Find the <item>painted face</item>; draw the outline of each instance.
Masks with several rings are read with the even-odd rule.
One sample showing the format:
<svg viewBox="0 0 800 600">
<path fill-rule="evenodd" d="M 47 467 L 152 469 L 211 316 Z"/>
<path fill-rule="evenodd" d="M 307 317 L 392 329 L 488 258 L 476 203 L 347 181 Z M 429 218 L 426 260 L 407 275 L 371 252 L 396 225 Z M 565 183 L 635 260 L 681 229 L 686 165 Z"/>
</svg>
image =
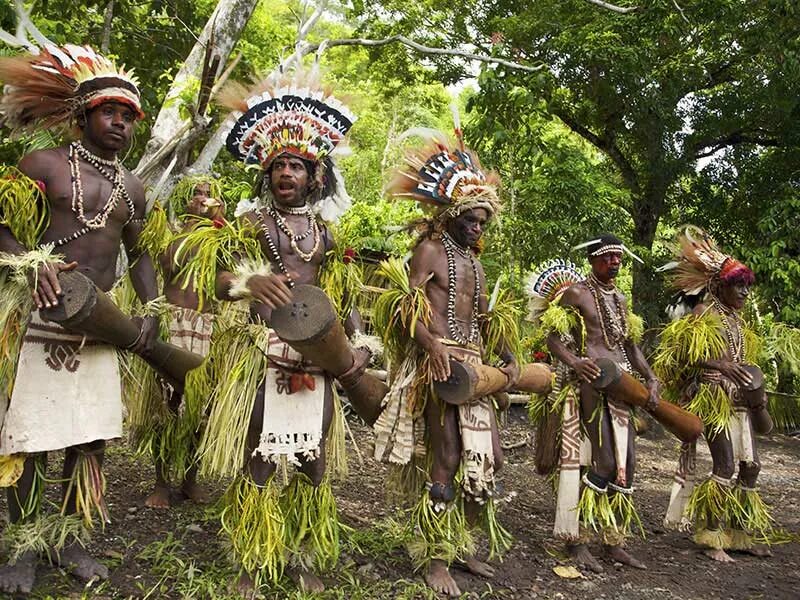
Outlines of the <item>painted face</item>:
<svg viewBox="0 0 800 600">
<path fill-rule="evenodd" d="M 489 219 L 488 210 L 481 208 L 475 208 L 463 212 L 448 223 L 448 232 L 455 241 L 463 247 L 468 248 L 475 247 L 482 236 Z"/>
<path fill-rule="evenodd" d="M 750 287 L 742 283 L 722 285 L 719 290 L 719 298 L 723 304 L 736 310 L 741 310 L 744 306 L 750 291 Z"/>
<path fill-rule="evenodd" d="M 616 278 L 619 272 L 622 262 L 622 252 L 609 252 L 598 256 L 589 258 L 593 273 L 600 281 L 607 282 Z"/>
<path fill-rule="evenodd" d="M 82 127 L 82 140 L 98 150 L 117 153 L 126 148 L 131 138 L 136 118 L 134 111 L 126 104 L 114 102 L 108 102 L 98 106 L 87 113 L 85 122 Z"/>
<path fill-rule="evenodd" d="M 305 204 L 308 193 L 309 173 L 306 164 L 302 159 L 288 154 L 282 154 L 273 160 L 270 166 L 270 188 L 274 198 L 281 204 L 288 206 L 301 206 Z"/>
</svg>

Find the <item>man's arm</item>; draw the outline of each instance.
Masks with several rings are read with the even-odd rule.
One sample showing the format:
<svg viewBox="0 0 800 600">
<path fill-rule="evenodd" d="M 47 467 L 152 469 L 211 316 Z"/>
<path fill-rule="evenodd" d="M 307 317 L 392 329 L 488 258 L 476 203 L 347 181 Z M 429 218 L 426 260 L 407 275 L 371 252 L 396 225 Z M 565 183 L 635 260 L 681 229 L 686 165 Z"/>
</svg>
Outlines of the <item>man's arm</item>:
<svg viewBox="0 0 800 600">
<path fill-rule="evenodd" d="M 588 383 L 600 376 L 601 371 L 594 361 L 590 358 L 578 356 L 567 347 L 555 331 L 547 336 L 547 348 L 560 361 L 576 372 L 579 378 Z M 563 307 L 570 307 L 582 314 L 580 290 L 574 285 L 565 291 L 559 302 Z M 582 334 L 580 330 L 572 333 L 577 341 Z"/>
<path fill-rule="evenodd" d="M 126 175 L 126 185 L 135 209 L 133 219 L 124 226 L 122 233 L 122 240 L 130 265 L 130 276 L 133 287 L 139 299 L 145 303 L 157 298 L 159 294 L 156 276 L 152 258 L 148 253 L 143 253 L 138 247 L 138 243 L 145 221 L 146 202 L 143 188 L 139 180 L 130 174 Z M 158 334 L 158 320 L 156 316 L 149 316 L 144 318 L 142 325 L 141 336 L 132 350 L 136 352 L 149 351 Z"/>
<path fill-rule="evenodd" d="M 34 283 L 32 280 L 32 296 L 35 304 L 38 309 L 57 305 L 62 292 L 57 277 L 58 272 L 72 270 L 77 267 L 77 262 L 65 263 L 58 261 L 52 261 L 39 266 Z M 44 182 L 47 189 L 51 175 L 57 167 L 55 163 L 59 155 L 56 150 L 45 150 L 32 153 L 22 158 L 18 166 L 19 170 L 32 179 Z M 0 251 L 15 254 L 24 254 L 28 250 L 16 240 L 8 228 L 0 225 Z"/>
<path fill-rule="evenodd" d="M 272 273 L 266 275 L 251 273 L 235 273 L 221 268 L 217 273 L 215 284 L 215 292 L 218 299 L 228 301 L 236 301 L 242 299 L 242 295 L 234 290 L 232 295 L 232 288 L 243 288 L 247 290 L 247 295 L 271 309 L 290 303 L 292 296 L 291 290 L 288 286 L 288 277 L 281 273 Z M 256 218 L 253 211 L 239 217 L 249 225 L 256 226 Z"/>
<path fill-rule="evenodd" d="M 508 379 L 508 383 L 505 389 L 510 389 L 519 381 L 520 369 L 516 357 L 513 353 L 506 339 L 499 340 L 496 348 L 491 348 L 492 352 L 502 360 L 504 364 L 500 368 L 506 375 Z M 478 263 L 479 273 L 482 282 L 481 289 L 484 290 L 479 299 L 478 310 L 480 315 L 487 315 L 489 311 L 487 294 L 485 293 L 486 285 L 485 275 L 482 264 Z M 484 321 L 483 326 L 485 332 L 488 321 Z"/>
<path fill-rule="evenodd" d="M 709 359 L 701 362 L 697 365 L 702 368 L 717 371 L 740 387 L 748 387 L 752 382 L 752 375 L 739 364 L 732 360 L 725 359 Z M 693 309 L 693 314 L 697 316 L 701 315 L 709 308 L 701 302 Z"/>
<path fill-rule="evenodd" d="M 419 321 L 415 324 L 414 339 L 429 355 L 433 378 L 436 381 L 446 381 L 450 376 L 450 353 L 448 349 L 436 336 L 432 334 L 426 325 Z M 411 287 L 426 287 L 435 274 L 435 268 L 439 255 L 433 242 L 425 241 L 416 248 L 412 256 L 410 264 L 409 282 Z"/>
</svg>

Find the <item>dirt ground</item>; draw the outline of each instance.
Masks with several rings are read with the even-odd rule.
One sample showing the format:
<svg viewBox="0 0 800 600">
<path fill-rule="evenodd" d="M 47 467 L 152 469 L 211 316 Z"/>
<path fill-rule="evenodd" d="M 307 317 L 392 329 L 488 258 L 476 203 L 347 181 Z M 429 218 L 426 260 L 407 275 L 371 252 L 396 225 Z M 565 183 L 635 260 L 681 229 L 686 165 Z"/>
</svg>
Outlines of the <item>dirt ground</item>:
<svg viewBox="0 0 800 600">
<path fill-rule="evenodd" d="M 800 582 L 800 546 L 796 542 L 772 547 L 774 556 L 768 560 L 736 554 L 736 563 L 724 566 L 703 557 L 684 534 L 665 531 L 661 523 L 668 501 L 672 473 L 677 453 L 677 441 L 653 431 L 639 438 L 636 503 L 646 531 L 646 540 L 634 539 L 629 549 L 647 564 L 646 572 L 606 563 L 604 574 L 584 573 L 580 579 L 561 579 L 552 568 L 568 563 L 562 547 L 550 538 L 554 510 L 551 491 L 545 480 L 535 474 L 531 430 L 522 407 L 513 407 L 502 436 L 504 444 L 518 446 L 507 451 L 503 481 L 507 492 L 514 495 L 501 514 L 502 522 L 517 540 L 490 582 L 453 569 L 464 598 L 573 598 L 674 599 L 715 598 L 798 598 Z M 224 542 L 217 536 L 217 525 L 206 509 L 184 502 L 165 512 L 142 506 L 153 473 L 146 460 L 133 456 L 124 442 L 112 443 L 107 456 L 108 501 L 113 522 L 103 531 L 96 531 L 91 550 L 111 568 L 110 581 L 84 587 L 61 570 L 43 565 L 39 570 L 39 582 L 32 597 L 43 599 L 68 598 L 227 598 L 235 575 L 228 563 Z M 348 440 L 351 472 L 347 482 L 335 484 L 341 518 L 355 530 L 343 538 L 340 567 L 324 579 L 329 587 L 323 598 L 433 598 L 392 536 L 404 517 L 384 501 L 385 468 L 369 459 L 360 465 Z M 762 464 L 761 487 L 779 525 L 791 533 L 800 532 L 800 439 L 781 434 L 759 439 Z M 308 598 L 288 581 L 281 585 L 262 588 L 265 598 Z M 362 454 L 368 451 L 371 434 L 363 425 L 351 424 Z M 709 456 L 700 443 L 699 472 L 710 468 Z M 225 486 L 220 483 L 209 486 L 217 497 Z"/>
</svg>

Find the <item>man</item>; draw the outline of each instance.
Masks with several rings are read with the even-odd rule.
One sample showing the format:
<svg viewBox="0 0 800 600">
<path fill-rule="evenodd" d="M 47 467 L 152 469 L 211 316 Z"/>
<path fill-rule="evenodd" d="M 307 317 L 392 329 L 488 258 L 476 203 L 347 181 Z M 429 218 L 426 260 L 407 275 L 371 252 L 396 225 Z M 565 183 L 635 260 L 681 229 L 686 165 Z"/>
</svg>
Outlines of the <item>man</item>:
<svg viewBox="0 0 800 600">
<path fill-rule="evenodd" d="M 40 55 L 0 59 L 0 78 L 8 87 L 0 105 L 9 125 L 17 132 L 63 125 L 74 119 L 80 131 L 80 141 L 52 149 L 34 152 L 20 160 L 19 169 L 30 178 L 44 183 L 50 220 L 37 244 L 52 244 L 64 261 L 54 258 L 37 268 L 32 295 L 36 309 L 57 305 L 62 294 L 56 274 L 77 268 L 105 292 L 113 286 L 120 240 L 125 246 L 132 266 L 131 275 L 136 294 L 145 302 L 157 296 L 153 264 L 148 256 L 139 256 L 135 250 L 146 208 L 142 184 L 119 163 L 118 154 L 128 146 L 136 120 L 142 118 L 135 78 L 89 48 L 47 46 Z M 23 340 L 15 383 L 0 434 L 0 455 L 25 453 L 25 470 L 16 485 L 7 491 L 11 522 L 31 521 L 35 527 L 39 505 L 34 495 L 41 493 L 47 451 L 65 448 L 62 513 L 91 517 L 92 509 L 107 519 L 101 488 L 93 487 L 95 506 L 86 505 L 86 495 L 77 495 L 77 488 L 85 485 L 88 472 L 99 482 L 105 439 L 120 437 L 122 421 L 119 375 L 115 349 L 71 333 L 45 321 L 34 311 Z M 107 578 L 107 568 L 87 554 L 80 544 L 73 543 L 50 554 L 80 579 Z M 37 556 L 29 550 L 14 564 L 0 570 L 0 589 L 7 593 L 30 591 L 34 581 Z M 0 251 L 21 256 L 34 248 L 23 246 L 8 227 L 0 226 Z M 158 328 L 154 318 L 144 319 L 137 348 L 148 348 Z"/>
<path fill-rule="evenodd" d="M 587 278 L 568 287 L 549 310 L 562 311 L 568 318 L 542 321 L 570 323 L 565 330 L 552 329 L 547 338 L 547 348 L 564 367 L 558 387 L 566 393 L 562 429 L 561 467 L 556 514 L 555 535 L 565 540 L 570 553 L 579 564 L 599 573 L 603 568 L 587 547 L 588 538 L 579 531 L 581 526 L 600 530 L 604 549 L 609 558 L 629 566 L 644 568 L 643 564 L 622 547 L 632 522 L 638 522 L 632 500 L 635 465 L 635 432 L 630 407 L 594 388 L 591 384 L 601 373 L 594 359 L 603 357 L 612 360 L 629 373 L 637 372 L 643 377 L 650 394 L 650 406 L 658 403 L 659 382 L 634 339 L 634 320 L 628 311 L 626 299 L 614 283 L 620 269 L 624 252 L 630 253 L 620 239 L 611 235 L 604 235 L 577 247 L 586 249 L 591 272 Z M 566 465 L 569 448 L 581 448 L 581 431 L 589 441 L 591 455 L 589 467 L 578 480 L 579 456 Z"/>
<path fill-rule="evenodd" d="M 433 213 L 425 225 L 411 258 L 409 278 L 403 286 L 411 291 L 404 303 L 422 295 L 423 316 L 415 325 L 393 328 L 387 323 L 378 324 L 380 308 L 376 307 L 376 326 L 383 327 L 387 348 L 401 348 L 391 360 L 394 366 L 391 390 L 384 401 L 385 407 L 375 426 L 376 438 L 375 457 L 406 469 L 415 469 L 419 445 L 431 456 L 425 488 L 407 490 L 420 498 L 411 518 L 415 540 L 408 548 L 416 567 L 425 569 L 425 581 L 435 592 L 457 597 L 462 593 L 448 570 L 453 561 L 463 562 L 472 573 L 486 577 L 494 576 L 492 567 L 476 558 L 470 530 L 482 518 L 490 519 L 490 557 L 507 549 L 510 539 L 494 519 L 495 474 L 501 469 L 503 460 L 493 398 L 481 398 L 460 406 L 447 405 L 430 394 L 430 381 L 446 381 L 450 376 L 450 360 L 481 363 L 486 349 L 499 354 L 510 388 L 520 375 L 516 360 L 507 347 L 484 349 L 481 336 L 488 310 L 485 275 L 477 253 L 485 227 L 500 207 L 496 176 L 484 174 L 474 153 L 465 149 L 460 138 L 456 147 L 441 133 L 435 133 L 435 145 L 408 153 L 405 168 L 399 171 L 389 190 L 396 197 L 412 197 Z M 454 483 L 460 475 L 460 491 Z"/>
<path fill-rule="evenodd" d="M 325 588 L 317 573 L 333 568 L 338 560 L 339 524 L 326 466 L 326 452 L 331 422 L 341 417 L 329 376 L 303 359 L 268 328 L 273 310 L 292 301 L 292 287 L 298 284 L 318 285 L 322 269 L 333 246 L 332 235 L 316 214 L 336 219 L 350 203 L 330 155 L 356 119 L 337 99 L 307 88 L 304 72 L 297 72 L 282 83 L 256 87 L 250 97 L 231 107 L 241 112 L 228 138 L 228 149 L 240 160 L 258 163 L 264 171 L 262 207 L 242 215 L 245 229 L 255 228 L 262 265 L 254 268 L 244 264 L 234 272 L 223 271 L 218 274 L 217 296 L 229 300 L 248 299 L 252 318 L 248 340 L 262 338 L 265 348 L 246 340 L 245 349 L 255 349 L 254 362 L 238 351 L 225 351 L 226 360 L 218 366 L 220 383 L 202 444 L 205 464 L 224 459 L 229 450 L 219 451 L 218 441 L 233 436 L 243 442 L 226 463 L 232 465 L 244 454 L 246 465 L 223 499 L 223 529 L 230 535 L 235 557 L 242 569 L 239 585 L 242 592 L 253 591 L 265 575 L 276 581 L 288 563 L 291 575 L 303 589 L 317 593 Z M 246 369 L 256 391 L 254 403 L 238 403 L 238 409 L 229 409 L 225 399 L 253 394 L 243 381 L 230 377 L 238 368 Z M 273 476 L 282 459 L 296 466 L 297 473 L 283 490 Z M 231 428 L 231 422 L 248 423 L 246 432 Z M 229 410 L 236 410 L 237 418 L 232 418 Z"/>
<path fill-rule="evenodd" d="M 768 510 L 755 487 L 761 466 L 756 447 L 751 415 L 751 409 L 766 407 L 766 396 L 761 390 L 760 407 L 748 406 L 743 393 L 753 381 L 752 373 L 744 368 L 746 363 L 755 364 L 759 359 L 760 339 L 740 315 L 755 279 L 753 272 L 744 264 L 720 251 L 713 239 L 697 227 L 687 226 L 678 237 L 678 254 L 675 261 L 662 269 L 672 271 L 671 284 L 688 300 L 699 300 L 689 315 L 673 322 L 664 329 L 654 365 L 664 380 L 689 411 L 700 417 L 705 424 L 705 436 L 712 459 L 712 472 L 706 480 L 696 485 L 695 463 L 696 447 L 694 443 L 683 445 L 665 521 L 666 526 L 681 527 L 694 526 L 694 540 L 712 560 L 723 562 L 734 562 L 728 552 L 744 552 L 763 557 L 771 554 L 768 548 L 755 541 L 769 536 L 772 526 Z M 738 462 L 738 476 L 734 477 Z"/>
<path fill-rule="evenodd" d="M 181 276 L 182 269 L 195 258 L 193 252 L 178 253 L 185 235 L 202 228 L 221 228 L 225 225 L 224 211 L 219 184 L 212 177 L 202 175 L 184 178 L 176 187 L 169 201 L 171 212 L 184 221 L 174 237 L 166 231 L 168 243 L 166 249 L 154 248 L 149 254 L 158 257 L 164 282 L 164 295 L 167 303 L 170 343 L 205 357 L 210 349 L 214 319 L 211 303 L 213 290 L 202 290 L 194 275 Z M 145 499 L 145 505 L 154 508 L 170 508 L 170 473 L 181 479 L 180 494 L 184 498 L 200 503 L 208 502 L 207 492 L 197 483 L 196 445 L 203 412 L 202 407 L 193 405 L 203 403 L 205 398 L 194 398 L 192 389 L 182 394 L 164 382 L 155 389 L 162 393 L 153 398 L 144 398 L 140 389 L 136 389 L 129 401 L 129 420 L 132 438 L 152 453 L 155 466 L 155 484 L 153 492 Z M 191 377 L 186 384 L 191 387 Z M 165 215 L 153 215 L 160 219 Z"/>
</svg>

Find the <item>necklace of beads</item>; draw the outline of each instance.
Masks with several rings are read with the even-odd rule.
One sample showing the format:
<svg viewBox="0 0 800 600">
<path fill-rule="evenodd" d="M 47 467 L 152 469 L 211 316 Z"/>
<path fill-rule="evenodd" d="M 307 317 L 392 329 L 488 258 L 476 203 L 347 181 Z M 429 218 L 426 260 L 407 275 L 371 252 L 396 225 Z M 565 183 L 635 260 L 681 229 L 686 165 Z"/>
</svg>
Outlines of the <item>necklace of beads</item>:
<svg viewBox="0 0 800 600">
<path fill-rule="evenodd" d="M 444 232 L 441 237 L 446 256 L 448 272 L 448 291 L 447 320 L 449 336 L 461 345 L 478 344 L 480 335 L 478 319 L 480 292 L 480 284 L 477 263 L 471 251 L 462 247 L 453 240 L 448 233 Z M 456 319 L 456 271 L 455 256 L 456 252 L 470 261 L 474 277 L 473 302 L 468 335 L 464 335 Z"/>
<path fill-rule="evenodd" d="M 740 363 L 743 359 L 744 337 L 742 329 L 742 322 L 741 318 L 736 311 L 725 305 L 712 294 L 712 303 L 717 311 L 722 317 L 725 323 L 725 329 L 727 344 L 733 360 Z"/>
<path fill-rule="evenodd" d="M 287 270 L 280 254 L 273 240 L 268 227 L 263 216 L 263 212 L 260 210 L 256 213 L 259 226 L 264 234 L 268 247 L 269 251 L 272 256 L 272 262 L 276 264 L 281 273 L 287 277 L 287 281 L 288 287 L 293 288 L 295 284 Z"/>
<path fill-rule="evenodd" d="M 120 198 L 124 200 L 127 206 L 129 214 L 126 224 L 131 221 L 135 213 L 135 207 L 124 185 L 124 173 L 117 159 L 111 160 L 101 158 L 90 152 L 78 141 L 70 144 L 68 158 L 72 187 L 72 199 L 71 208 L 77 219 L 84 226 L 71 234 L 58 239 L 53 243 L 57 247 L 64 245 L 81 237 L 90 231 L 105 227 L 108 217 L 117 206 Z M 112 190 L 105 204 L 95 217 L 86 220 L 84 209 L 84 201 L 82 181 L 80 171 L 80 159 L 85 160 L 113 184 Z M 112 167 L 115 171 L 111 174 L 105 167 Z"/>
<path fill-rule="evenodd" d="M 600 323 L 605 345 L 610 350 L 620 347 L 628 335 L 628 329 L 627 316 L 619 299 L 618 294 L 614 293 L 614 286 L 605 284 L 598 280 L 592 272 L 586 280 L 588 288 L 593 298 Z M 613 294 L 615 306 L 613 311 L 601 292 L 609 295 Z"/>
<path fill-rule="evenodd" d="M 320 232 L 316 220 L 309 210 L 299 214 L 306 214 L 309 226 L 307 230 L 301 234 L 297 235 L 293 232 L 286 221 L 276 208 L 273 203 L 268 203 L 266 209 L 275 222 L 278 228 L 288 237 L 291 247 L 300 258 L 305 262 L 310 262 L 316 254 L 320 245 Z M 313 234 L 314 245 L 309 253 L 303 252 L 299 247 L 297 242 L 306 238 Z"/>
</svg>

